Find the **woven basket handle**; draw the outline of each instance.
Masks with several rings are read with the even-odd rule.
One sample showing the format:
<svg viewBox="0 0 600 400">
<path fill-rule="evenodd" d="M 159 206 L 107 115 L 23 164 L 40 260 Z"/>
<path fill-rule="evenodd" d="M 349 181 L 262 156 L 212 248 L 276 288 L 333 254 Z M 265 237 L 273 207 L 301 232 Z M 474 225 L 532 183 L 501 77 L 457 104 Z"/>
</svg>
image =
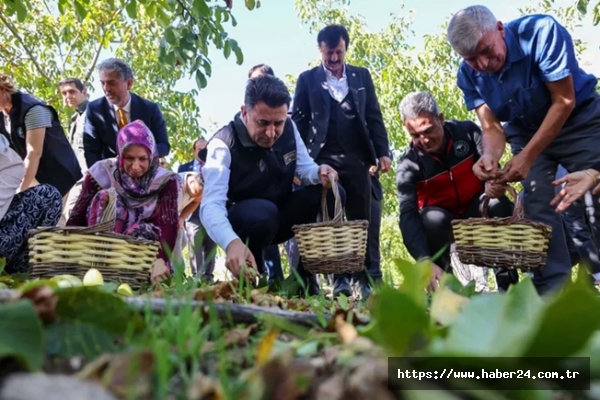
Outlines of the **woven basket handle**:
<svg viewBox="0 0 600 400">
<path fill-rule="evenodd" d="M 325 188 L 323 188 L 321 199 L 322 210 L 323 222 L 331 221 L 332 222 L 340 222 L 343 217 L 343 212 L 337 183 L 336 183 L 334 175 L 330 173 L 328 177 L 331 183 L 335 201 L 334 213 L 335 213 L 333 220 L 330 220 L 327 204 L 327 196 L 328 190 Z"/>
<path fill-rule="evenodd" d="M 524 218 L 524 213 L 522 201 L 520 197 L 514 188 L 510 185 L 506 185 L 508 191 L 514 199 L 515 204 L 512 216 L 510 220 L 511 223 L 515 222 Z M 486 195 L 484 195 L 484 199 L 482 207 L 482 218 L 489 218 L 488 213 L 488 209 L 490 198 Z"/>
</svg>

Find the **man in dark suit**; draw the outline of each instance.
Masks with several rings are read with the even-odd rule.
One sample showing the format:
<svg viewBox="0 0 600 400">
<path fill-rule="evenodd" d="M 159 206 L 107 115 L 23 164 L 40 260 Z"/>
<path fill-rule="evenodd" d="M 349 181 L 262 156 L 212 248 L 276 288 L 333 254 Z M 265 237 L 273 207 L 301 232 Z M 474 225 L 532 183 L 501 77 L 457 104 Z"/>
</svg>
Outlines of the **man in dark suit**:
<svg viewBox="0 0 600 400">
<path fill-rule="evenodd" d="M 378 165 L 381 172 L 388 172 L 391 166 L 390 152 L 387 133 L 383 120 L 371 75 L 367 69 L 349 65 L 344 63 L 344 57 L 350 42 L 347 30 L 341 25 L 330 25 L 321 30 L 316 38 L 322 58 L 322 65 L 304 72 L 298 78 L 293 104 L 292 116 L 312 158 L 319 164 L 331 165 L 338 172 L 340 182 L 347 194 L 346 209 L 347 220 L 370 220 L 371 208 L 371 178 L 369 170 L 371 165 Z M 346 274 L 334 275 L 334 296 L 340 294 L 351 295 L 350 276 Z M 371 272 L 371 259 L 370 250 L 368 247 L 365 259 L 366 270 Z M 363 272 L 356 277 L 363 287 L 367 284 L 367 276 Z"/>
<path fill-rule="evenodd" d="M 188 218 L 185 223 L 186 233 L 190 258 L 190 264 L 193 275 L 208 282 L 212 282 L 215 264 L 216 244 L 206 232 L 200 221 L 199 206 Z M 207 143 L 206 139 L 199 139 L 194 142 L 193 147 L 194 159 L 187 163 L 181 165 L 178 169 L 177 173 L 190 172 L 200 172 L 204 164 L 200 153 L 206 149 Z"/>
<path fill-rule="evenodd" d="M 101 159 L 116 157 L 116 136 L 121 127 L 128 123 L 138 119 L 143 121 L 154 135 L 157 145 L 159 156 L 164 157 L 169 154 L 170 146 L 166 130 L 166 125 L 158 105 L 130 92 L 133 82 L 133 73 L 130 67 L 122 60 L 111 58 L 102 62 L 98 67 L 100 80 L 105 96 L 88 103 L 84 128 L 83 144 L 85 157 L 88 168 Z"/>
</svg>

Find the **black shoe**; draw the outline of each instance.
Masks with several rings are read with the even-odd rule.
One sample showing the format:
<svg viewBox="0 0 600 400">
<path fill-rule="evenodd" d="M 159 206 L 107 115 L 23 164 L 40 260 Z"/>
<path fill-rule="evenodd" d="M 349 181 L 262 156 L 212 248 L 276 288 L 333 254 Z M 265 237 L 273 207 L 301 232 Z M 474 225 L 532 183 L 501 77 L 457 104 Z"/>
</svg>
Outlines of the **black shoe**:
<svg viewBox="0 0 600 400">
<path fill-rule="evenodd" d="M 344 294 L 346 297 L 350 297 L 352 294 L 352 289 L 350 285 L 350 281 L 349 278 L 343 275 L 334 275 L 333 296 L 337 298 L 340 294 Z"/>
</svg>

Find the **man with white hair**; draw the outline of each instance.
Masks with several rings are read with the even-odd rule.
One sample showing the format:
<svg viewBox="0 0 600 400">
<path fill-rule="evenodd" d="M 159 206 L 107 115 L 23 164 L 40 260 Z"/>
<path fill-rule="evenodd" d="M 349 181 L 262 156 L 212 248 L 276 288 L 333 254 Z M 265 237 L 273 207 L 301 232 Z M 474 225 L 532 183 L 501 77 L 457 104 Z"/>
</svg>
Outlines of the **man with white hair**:
<svg viewBox="0 0 600 400">
<path fill-rule="evenodd" d="M 400 104 L 400 113 L 406 129 L 411 137 L 411 143 L 400 159 L 397 171 L 397 187 L 399 195 L 400 217 L 400 227 L 404 243 L 412 257 L 417 260 L 429 259 L 441 251 L 441 255 L 432 265 L 433 270 L 428 290 L 434 291 L 444 272 L 452 273 L 450 246 L 454 242 L 451 220 L 481 216 L 484 194 L 491 198 L 488 209 L 490 217 L 507 217 L 512 215 L 513 205 L 505 195 L 505 186 L 492 183 L 486 184 L 475 175 L 472 168 L 481 156 L 481 131 L 477 125 L 470 121 L 445 120 L 430 92 L 415 92 L 407 95 Z M 517 270 L 496 269 L 496 276 L 499 288 L 506 290 L 510 284 L 518 281 Z"/>
<path fill-rule="evenodd" d="M 483 134 L 483 153 L 473 170 L 480 179 L 500 183 L 521 181 L 524 187 L 525 217 L 549 225 L 553 228 L 546 264 L 541 271 L 535 273 L 533 280 L 538 292 L 542 294 L 555 289 L 570 277 L 571 268 L 562 221 L 550 204 L 555 194 L 553 182 L 559 163 L 569 171 L 585 170 L 600 160 L 600 97 L 596 92 L 597 78 L 580 69 L 570 33 L 551 16 L 538 14 L 524 16 L 504 24 L 496 19 L 492 12 L 484 6 L 476 5 L 461 10 L 452 17 L 447 30 L 448 39 L 452 47 L 463 59 L 458 72 L 457 83 L 461 89 L 468 110 L 475 110 L 481 123 Z M 512 158 L 500 171 L 498 164 L 507 142 L 511 145 Z M 600 211 L 597 204 L 594 213 L 598 222 Z"/>
</svg>

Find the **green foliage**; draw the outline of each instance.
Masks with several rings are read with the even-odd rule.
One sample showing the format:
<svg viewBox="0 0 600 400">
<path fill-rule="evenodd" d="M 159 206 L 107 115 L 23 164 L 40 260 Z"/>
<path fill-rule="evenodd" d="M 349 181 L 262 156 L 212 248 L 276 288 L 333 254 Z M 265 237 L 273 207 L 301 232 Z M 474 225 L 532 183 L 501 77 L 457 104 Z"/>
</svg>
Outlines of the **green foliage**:
<svg viewBox="0 0 600 400">
<path fill-rule="evenodd" d="M 39 370 L 43 364 L 45 340 L 42 323 L 38 317 L 32 303 L 26 300 L 21 300 L 16 302 L 0 305 L 0 360 L 10 357 L 15 359 L 19 362 L 28 370 Z"/>
<path fill-rule="evenodd" d="M 216 4 L 207 0 L 116 0 L 91 2 L 87 1 L 47 0 L 1 0 L 0 5 L 0 57 L 3 61 L 3 71 L 11 76 L 19 88 L 29 91 L 57 108 L 64 127 L 68 126 L 69 117 L 72 111 L 63 106 L 57 83 L 64 77 L 80 78 L 89 88 L 97 78 L 96 68 L 101 52 L 109 52 L 127 61 L 134 71 L 135 81 L 132 91 L 159 104 L 164 115 L 172 147 L 173 160 L 183 161 L 188 158 L 192 143 L 204 132 L 198 125 L 200 111 L 194 99 L 198 92 L 194 89 L 182 92 L 175 90 L 177 82 L 187 76 L 195 76 L 198 89 L 205 88 L 212 73 L 208 44 L 212 43 L 227 59 L 233 53 L 238 64 L 243 63 L 243 53 L 236 41 L 226 33 L 226 23 L 236 26 L 236 20 L 223 1 Z M 260 2 L 246 1 L 247 9 L 259 8 Z"/>
</svg>

